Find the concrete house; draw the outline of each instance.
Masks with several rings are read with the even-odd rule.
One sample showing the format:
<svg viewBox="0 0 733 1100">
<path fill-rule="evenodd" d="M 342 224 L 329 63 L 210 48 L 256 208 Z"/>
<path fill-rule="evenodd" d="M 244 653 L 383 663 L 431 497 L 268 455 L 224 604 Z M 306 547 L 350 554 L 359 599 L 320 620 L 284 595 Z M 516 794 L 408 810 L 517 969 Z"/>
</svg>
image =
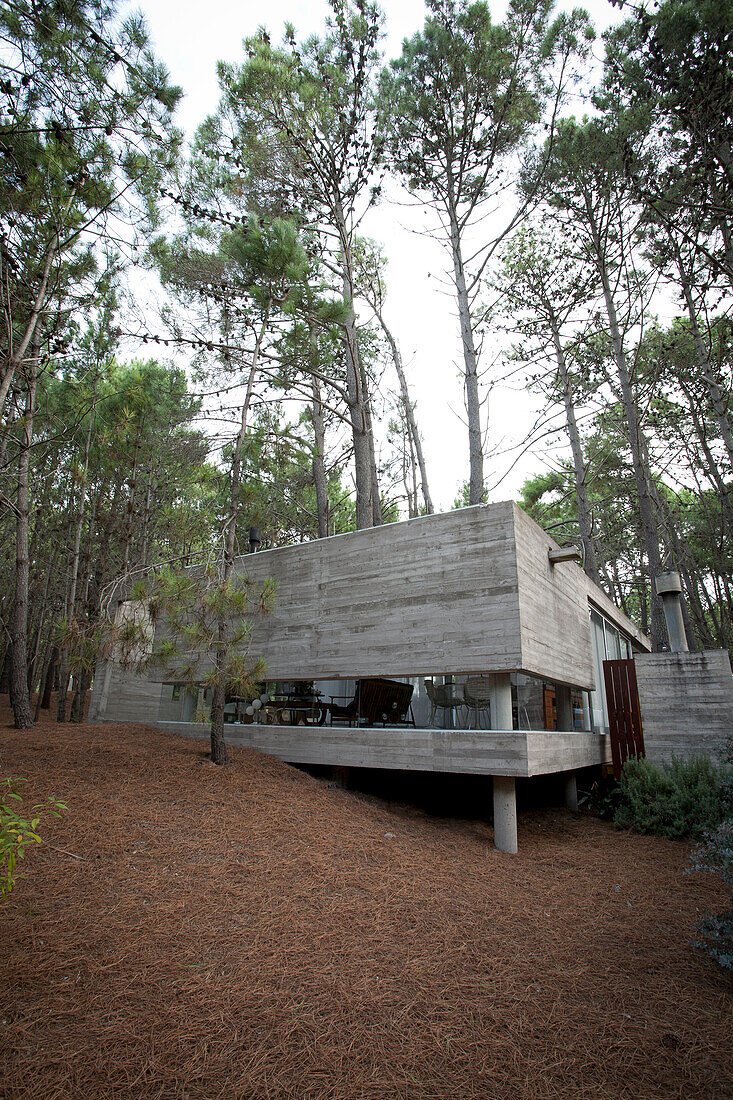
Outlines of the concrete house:
<svg viewBox="0 0 733 1100">
<path fill-rule="evenodd" d="M 502 501 L 243 556 L 234 567 L 257 581 L 274 577 L 278 592 L 272 613 L 255 621 L 250 652 L 266 659 L 268 690 L 247 713 L 233 704 L 227 737 L 294 763 L 480 774 L 493 777 L 496 845 L 516 851 L 516 778 L 563 772 L 569 804 L 573 806 L 576 771 L 609 761 L 608 718 L 603 690 L 602 661 L 649 652 L 649 642 L 567 553 L 515 504 Z M 111 661 L 101 664 L 94 679 L 90 720 L 153 722 L 164 729 L 205 736 L 203 693 L 164 680 L 164 673 L 133 677 Z M 405 684 L 410 705 L 397 722 L 340 721 L 336 696 L 351 697 L 361 683 Z M 305 681 L 310 705 L 330 698 L 333 703 L 308 711 L 296 694 Z"/>
</svg>

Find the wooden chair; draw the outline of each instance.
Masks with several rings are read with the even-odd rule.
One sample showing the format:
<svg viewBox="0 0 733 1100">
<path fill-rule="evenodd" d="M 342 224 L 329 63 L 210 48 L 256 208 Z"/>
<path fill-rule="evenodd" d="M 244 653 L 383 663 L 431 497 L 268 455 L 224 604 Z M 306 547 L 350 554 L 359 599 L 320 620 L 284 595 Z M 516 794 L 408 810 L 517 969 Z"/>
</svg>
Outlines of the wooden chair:
<svg viewBox="0 0 733 1100">
<path fill-rule="evenodd" d="M 346 724 L 350 727 L 358 725 L 359 713 L 360 681 L 357 681 L 354 697 L 346 702 L 340 702 L 347 700 L 348 696 L 330 696 L 330 702 L 326 706 L 329 714 L 330 724 L 334 725 L 334 721 Z"/>
</svg>

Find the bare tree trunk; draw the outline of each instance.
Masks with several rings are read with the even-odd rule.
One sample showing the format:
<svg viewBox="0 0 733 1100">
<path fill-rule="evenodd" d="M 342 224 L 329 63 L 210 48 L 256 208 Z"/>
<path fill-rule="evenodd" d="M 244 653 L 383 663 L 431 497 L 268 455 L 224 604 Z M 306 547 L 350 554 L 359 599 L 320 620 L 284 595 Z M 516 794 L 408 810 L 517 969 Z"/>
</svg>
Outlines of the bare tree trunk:
<svg viewBox="0 0 733 1100">
<path fill-rule="evenodd" d="M 38 616 L 38 623 L 32 658 L 30 663 L 29 688 L 32 694 L 32 686 L 37 674 L 39 655 L 41 651 L 41 642 L 46 619 L 49 587 L 52 574 L 55 569 L 58 557 L 58 546 L 48 564 L 41 603 Z M 45 645 L 41 665 L 41 673 L 43 671 L 51 645 L 49 640 Z M 39 687 L 39 700 L 40 698 L 40 685 Z M 36 714 L 34 720 L 38 720 Z"/>
<path fill-rule="evenodd" d="M 11 350 L 7 356 L 0 380 L 0 416 L 9 390 L 16 372 L 20 368 L 29 346 L 38 346 L 37 333 L 37 325 L 46 301 L 48 284 L 51 268 L 58 251 L 59 237 L 56 233 L 47 253 L 34 301 L 25 330 L 19 344 L 13 349 L 12 344 L 12 334 L 13 328 L 12 319 L 4 302 L 8 340 L 7 345 Z"/>
<path fill-rule="evenodd" d="M 367 375 L 360 361 L 359 366 L 362 384 L 362 391 L 364 398 L 364 411 L 370 460 L 372 495 L 372 526 L 378 526 L 382 524 L 383 520 L 378 484 L 378 475 L 373 427 L 370 390 Z"/>
<path fill-rule="evenodd" d="M 484 498 L 484 463 L 481 421 L 481 405 L 479 392 L 477 360 L 470 306 L 461 247 L 460 231 L 455 211 L 451 206 L 449 211 L 450 235 L 461 337 L 464 356 L 464 379 L 466 410 L 468 425 L 470 474 L 469 485 L 469 505 L 482 503 Z"/>
<path fill-rule="evenodd" d="M 692 335 L 703 379 L 707 388 L 718 423 L 720 432 L 732 467 L 733 469 L 733 432 L 730 419 L 730 403 L 728 398 L 720 387 L 699 327 L 690 281 L 685 271 L 679 247 L 672 237 L 675 251 L 680 282 L 687 310 Z"/>
<path fill-rule="evenodd" d="M 434 514 L 434 508 L 429 489 L 426 466 L 422 443 L 409 393 L 401 355 L 396 340 L 385 322 L 381 311 L 375 302 L 370 302 L 376 317 L 389 344 L 395 369 L 397 375 L 411 442 L 417 461 L 420 473 L 422 495 L 426 514 Z"/>
<path fill-rule="evenodd" d="M 85 441 L 78 514 L 75 526 L 70 586 L 66 612 L 66 625 L 68 630 L 74 621 L 75 615 L 81 541 L 87 493 L 86 484 L 88 473 L 92 434 L 95 417 L 99 369 L 95 373 L 89 421 Z M 66 720 L 66 700 L 69 679 L 68 664 L 68 647 L 62 644 L 60 663 L 60 681 L 57 712 L 57 721 L 62 722 Z"/>
<path fill-rule="evenodd" d="M 362 373 L 355 313 L 353 308 L 354 290 L 354 280 L 350 237 L 344 212 L 340 208 L 336 210 L 335 221 L 341 244 L 341 268 L 343 295 L 346 306 L 346 311 L 342 324 L 346 373 L 346 393 L 352 430 L 356 495 L 356 527 L 360 529 L 372 527 L 374 520 L 373 495 L 376 487 L 372 483 L 372 469 L 371 452 L 365 395 L 362 388 Z"/>
<path fill-rule="evenodd" d="M 76 678 L 75 692 L 73 697 L 70 718 L 71 722 L 75 723 L 79 723 L 83 722 L 86 697 L 91 681 L 91 674 L 86 670 L 82 670 Z"/>
<path fill-rule="evenodd" d="M 27 672 L 29 559 L 28 544 L 30 505 L 29 471 L 38 370 L 39 342 L 34 334 L 31 355 L 27 362 L 27 387 L 18 466 L 18 485 L 17 498 L 15 598 L 12 632 L 13 646 L 11 676 L 11 688 L 15 727 L 19 729 L 31 728 L 34 724 L 31 711 Z"/>
<path fill-rule="evenodd" d="M 136 435 L 126 511 L 125 528 L 125 538 L 122 573 L 126 574 L 129 566 L 135 503 L 137 486 L 139 454 L 143 424 L 141 424 Z"/>
<path fill-rule="evenodd" d="M 582 449 L 574 406 L 569 374 L 557 324 L 552 316 L 552 335 L 559 375 L 561 381 L 566 419 L 566 426 L 573 460 L 576 502 L 578 510 L 579 530 L 584 552 L 584 570 L 593 582 L 600 585 L 600 576 L 592 532 L 592 520 L 586 484 L 587 471 Z"/>
<path fill-rule="evenodd" d="M 144 511 L 140 547 L 140 565 L 143 567 L 147 565 L 149 537 L 149 531 L 152 515 L 152 503 L 153 495 L 157 490 L 159 474 L 159 463 L 154 461 L 154 453 L 151 452 L 148 468 Z"/>
<path fill-rule="evenodd" d="M 10 693 L 11 683 L 12 651 L 12 640 L 10 640 L 5 650 L 2 661 L 0 664 L 0 693 Z"/>
<path fill-rule="evenodd" d="M 417 480 L 418 464 L 414 446 L 414 442 L 407 417 L 405 412 L 405 426 L 407 430 L 403 434 L 403 451 L 407 468 L 403 470 L 403 475 L 408 502 L 408 516 L 417 517 L 419 513 L 418 500 L 418 487 Z"/>
<path fill-rule="evenodd" d="M 729 489 L 709 446 L 703 423 L 700 417 L 693 397 L 686 386 L 678 382 L 685 396 L 696 433 L 706 460 L 706 472 L 715 485 L 722 502 L 722 510 L 725 517 L 730 534 L 733 534 L 733 500 Z"/>
<path fill-rule="evenodd" d="M 311 413 L 314 430 L 314 447 L 312 463 L 317 506 L 319 538 L 324 538 L 328 536 L 328 485 L 324 465 L 325 443 L 325 432 L 322 403 L 319 383 L 315 375 L 311 375 L 311 390 L 312 394 Z"/>
<path fill-rule="evenodd" d="M 37 722 L 41 708 L 49 711 L 54 671 L 58 656 L 58 651 L 56 647 L 52 647 L 45 665 L 45 672 L 39 692 L 34 719 Z"/>
<path fill-rule="evenodd" d="M 637 492 L 640 519 L 650 578 L 651 636 L 653 649 L 658 652 L 663 648 L 666 640 L 666 628 L 661 601 L 655 591 L 653 580 L 661 571 L 658 531 L 650 495 L 648 478 L 643 460 L 643 441 L 637 410 L 607 267 L 603 242 L 589 201 L 586 205 L 589 226 L 591 230 L 596 263 L 602 286 L 621 397 Z"/>
<path fill-rule="evenodd" d="M 221 577 L 226 581 L 232 572 L 236 546 L 236 528 L 239 509 L 239 491 L 241 475 L 241 456 L 247 432 L 248 415 L 262 344 L 267 327 L 270 309 L 268 305 L 257 337 L 250 367 L 246 392 L 241 412 L 240 423 L 232 461 L 232 471 L 227 524 L 225 530 L 225 543 Z M 224 711 L 226 700 L 226 686 L 224 682 L 224 673 L 228 652 L 228 633 L 226 621 L 222 617 L 218 623 L 214 659 L 216 682 L 213 690 L 210 725 L 211 760 L 218 765 L 227 763 L 227 751 L 224 736 Z"/>
</svg>

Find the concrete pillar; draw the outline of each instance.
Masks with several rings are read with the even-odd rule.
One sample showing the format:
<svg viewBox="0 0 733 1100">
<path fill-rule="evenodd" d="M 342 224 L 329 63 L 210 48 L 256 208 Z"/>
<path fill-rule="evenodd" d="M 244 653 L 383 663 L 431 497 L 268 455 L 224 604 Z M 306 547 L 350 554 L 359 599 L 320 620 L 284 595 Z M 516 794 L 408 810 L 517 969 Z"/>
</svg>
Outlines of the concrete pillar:
<svg viewBox="0 0 733 1100">
<path fill-rule="evenodd" d="M 681 598 L 682 588 L 679 572 L 671 571 L 657 575 L 655 579 L 656 592 L 661 597 L 667 628 L 670 650 L 676 652 L 689 652 L 682 611 Z"/>
<path fill-rule="evenodd" d="M 562 684 L 556 684 L 556 699 L 557 727 L 558 731 L 571 731 L 574 729 L 570 686 Z"/>
<path fill-rule="evenodd" d="M 514 776 L 493 776 L 494 841 L 495 846 L 498 850 L 516 854 L 518 850 L 517 833 L 516 788 Z"/>
<path fill-rule="evenodd" d="M 511 681 L 509 673 L 496 673 L 491 675 L 491 728 L 495 730 L 506 730 L 511 731 L 513 727 Z"/>
<path fill-rule="evenodd" d="M 351 768 L 347 766 L 339 766 L 335 765 L 331 767 L 332 779 L 340 786 L 346 790 L 349 790 L 351 786 Z"/>
<path fill-rule="evenodd" d="M 577 776 L 575 772 L 567 772 L 564 776 L 564 792 L 565 808 L 572 812 L 578 812 Z"/>
</svg>

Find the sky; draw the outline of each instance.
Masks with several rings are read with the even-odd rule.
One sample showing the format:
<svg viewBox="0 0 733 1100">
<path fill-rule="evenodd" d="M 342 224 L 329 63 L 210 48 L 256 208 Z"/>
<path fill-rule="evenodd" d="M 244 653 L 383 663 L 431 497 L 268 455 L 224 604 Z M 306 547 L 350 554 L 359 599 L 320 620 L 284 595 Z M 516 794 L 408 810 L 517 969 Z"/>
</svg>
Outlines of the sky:
<svg viewBox="0 0 733 1100">
<path fill-rule="evenodd" d="M 446 278 L 450 258 L 437 242 L 420 233 L 426 218 L 398 186 L 389 186 L 387 197 L 364 221 L 363 232 L 381 242 L 388 258 L 386 319 L 400 346 L 420 431 L 423 436 L 431 493 L 439 511 L 450 507 L 461 484 L 468 478 L 468 450 L 460 366 L 462 357 L 455 304 Z M 322 31 L 329 8 L 326 0 L 269 0 L 266 6 L 231 0 L 136 0 L 147 19 L 155 51 L 185 93 L 176 121 L 189 136 L 218 103 L 217 60 L 239 61 L 242 40 L 265 24 L 274 42 L 279 41 L 285 22 L 293 23 L 298 38 Z M 489 392 L 486 477 L 491 501 L 518 496 L 523 480 L 546 466 L 542 455 L 535 450 L 519 458 L 513 448 L 540 410 L 538 399 L 519 388 L 495 383 Z M 382 0 L 386 14 L 384 48 L 385 59 L 399 55 L 403 39 L 422 27 L 425 15 L 424 0 Z M 593 0 L 585 5 L 598 32 L 619 19 L 619 11 L 605 0 Z M 499 363 L 490 364 L 500 346 L 500 337 L 488 342 L 486 383 L 502 372 Z M 503 4 L 490 4 L 494 21 L 502 18 Z M 562 0 L 558 8 L 575 6 Z"/>
</svg>

